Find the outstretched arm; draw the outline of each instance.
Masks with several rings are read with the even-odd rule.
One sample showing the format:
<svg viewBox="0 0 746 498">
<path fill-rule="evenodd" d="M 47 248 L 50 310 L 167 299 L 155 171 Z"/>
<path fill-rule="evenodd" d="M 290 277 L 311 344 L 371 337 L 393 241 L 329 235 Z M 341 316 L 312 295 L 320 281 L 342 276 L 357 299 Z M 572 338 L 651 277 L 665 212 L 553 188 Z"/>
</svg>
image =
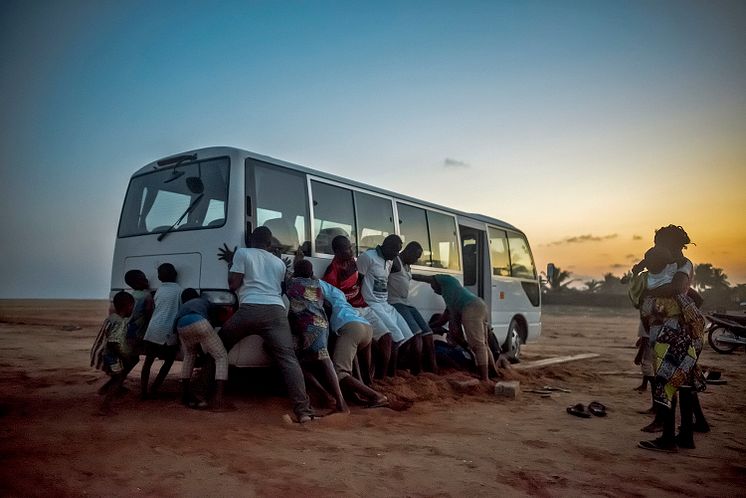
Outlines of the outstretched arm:
<svg viewBox="0 0 746 498">
<path fill-rule="evenodd" d="M 416 281 L 423 282 L 429 284 L 431 284 L 433 280 L 433 277 L 431 276 L 416 274 L 412 273 L 412 279 Z"/>
</svg>

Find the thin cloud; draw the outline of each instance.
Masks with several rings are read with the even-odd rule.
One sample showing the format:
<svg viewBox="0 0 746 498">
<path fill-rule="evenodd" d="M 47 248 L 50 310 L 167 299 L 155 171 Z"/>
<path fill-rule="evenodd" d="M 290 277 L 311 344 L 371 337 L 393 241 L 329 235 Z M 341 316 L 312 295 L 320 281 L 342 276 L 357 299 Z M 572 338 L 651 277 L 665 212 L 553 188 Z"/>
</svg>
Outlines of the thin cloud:
<svg viewBox="0 0 746 498">
<path fill-rule="evenodd" d="M 600 242 L 606 240 L 614 239 L 618 237 L 618 234 L 614 233 L 614 234 L 599 236 L 588 234 L 576 236 L 568 237 L 562 240 L 549 243 L 548 246 L 556 246 L 566 244 L 570 244 L 590 242 Z"/>
<path fill-rule="evenodd" d="M 469 163 L 459 160 L 453 158 L 447 157 L 442 163 L 444 167 L 449 168 L 466 168 L 471 167 Z"/>
<path fill-rule="evenodd" d="M 611 265 L 610 264 L 610 268 L 615 269 L 623 269 L 628 268 L 629 265 L 624 264 L 620 263 L 616 263 Z"/>
<path fill-rule="evenodd" d="M 636 240 L 642 240 L 643 238 L 642 236 L 638 235 L 633 235 L 632 238 L 632 240 L 638 241 Z"/>
<path fill-rule="evenodd" d="M 625 257 L 625 259 L 629 260 L 633 260 L 637 259 L 637 256 L 633 254 L 627 254 Z"/>
</svg>

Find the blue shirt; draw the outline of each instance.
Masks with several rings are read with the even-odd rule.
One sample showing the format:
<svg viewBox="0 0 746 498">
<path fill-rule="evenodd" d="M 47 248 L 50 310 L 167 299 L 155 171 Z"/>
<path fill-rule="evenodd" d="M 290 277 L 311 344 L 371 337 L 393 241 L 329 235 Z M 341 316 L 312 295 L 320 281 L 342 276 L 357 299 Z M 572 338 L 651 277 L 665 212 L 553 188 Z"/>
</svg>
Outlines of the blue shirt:
<svg viewBox="0 0 746 498">
<path fill-rule="evenodd" d="M 203 319 L 209 321 L 209 301 L 204 298 L 201 297 L 192 299 L 181 305 L 177 314 L 176 322 L 178 327 L 185 327 Z"/>
<path fill-rule="evenodd" d="M 332 313 L 330 319 L 330 325 L 332 330 L 337 334 L 339 329 L 348 323 L 353 322 L 357 322 L 369 324 L 365 319 L 360 316 L 348 302 L 343 292 L 325 281 L 320 280 L 320 284 L 324 294 L 324 299 L 332 306 Z"/>
</svg>

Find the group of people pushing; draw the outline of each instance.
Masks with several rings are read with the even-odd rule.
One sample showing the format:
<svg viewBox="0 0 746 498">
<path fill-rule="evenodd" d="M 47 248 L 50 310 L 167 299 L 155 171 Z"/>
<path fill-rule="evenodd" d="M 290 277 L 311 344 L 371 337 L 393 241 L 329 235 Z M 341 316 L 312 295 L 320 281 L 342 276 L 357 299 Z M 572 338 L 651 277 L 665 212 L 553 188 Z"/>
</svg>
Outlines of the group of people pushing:
<svg viewBox="0 0 746 498">
<path fill-rule="evenodd" d="M 348 412 L 345 395 L 372 407 L 388 405 L 387 397 L 372 388 L 372 378 L 393 377 L 404 358 L 411 373 L 439 372 L 433 330 L 448 323 L 448 338 L 474 360 L 478 377 L 487 381 L 496 364 L 489 346 L 489 311 L 485 303 L 449 275 L 415 276 L 409 267 L 422 256 L 422 246 L 413 240 L 402 250 L 402 240 L 396 235 L 388 235 L 378 247 L 362 252 L 356 261 L 349 238 L 339 235 L 332 240 L 334 257 L 321 279 L 314 276 L 312 264 L 299 249 L 291 266 L 272 252 L 272 232 L 262 225 L 251 232 L 250 247 L 231 250 L 225 245 L 217 256 L 228 263 L 228 286 L 238 297 L 239 307 L 218 332 L 210 325 L 209 302 L 194 289 L 180 289 L 175 267 L 167 262 L 157 268 L 161 285 L 153 295 L 144 272 L 131 269 L 124 278 L 131 291 L 117 293 L 113 299 L 114 312 L 104 321 L 91 352 L 91 365 L 104 370 L 111 376 L 98 392 L 103 395 L 102 413 L 111 413 L 111 400 L 123 391 L 126 376 L 138 362 L 140 354 L 145 355 L 141 376 L 141 398 L 155 397 L 176 357 L 180 342 L 184 357 L 181 370 L 182 402 L 192 408 L 207 408 L 218 411 L 234 409 L 232 404 L 223 397 L 228 374 L 228 350 L 249 334 L 258 334 L 280 370 L 298 423 L 306 423 L 318 416 L 311 407 L 306 387 L 311 386 L 327 393 L 336 411 Z M 445 300 L 446 311 L 427 322 L 408 299 L 411 280 L 424 281 Z M 208 402 L 195 396 L 189 386 L 199 347 L 214 360 L 214 385 Z M 165 360 L 152 385 L 149 380 L 151 367 L 156 357 Z M 283 294 L 287 296 L 289 310 L 285 305 Z"/>
</svg>

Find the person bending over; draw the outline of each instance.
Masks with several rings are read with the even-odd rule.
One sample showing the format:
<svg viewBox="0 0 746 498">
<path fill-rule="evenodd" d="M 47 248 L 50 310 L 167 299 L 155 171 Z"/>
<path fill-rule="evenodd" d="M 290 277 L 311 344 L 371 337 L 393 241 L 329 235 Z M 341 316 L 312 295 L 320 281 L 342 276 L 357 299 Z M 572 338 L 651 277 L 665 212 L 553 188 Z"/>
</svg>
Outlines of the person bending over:
<svg viewBox="0 0 746 498">
<path fill-rule="evenodd" d="M 229 411 L 235 408 L 224 400 L 224 391 L 228 376 L 228 356 L 221 340 L 209 321 L 209 301 L 199 295 L 195 289 L 187 288 L 182 292 L 181 297 L 182 304 L 176 317 L 176 325 L 182 348 L 183 358 L 181 374 L 182 390 L 182 403 L 191 408 L 209 408 L 215 411 Z M 190 390 L 190 382 L 197 354 L 199 345 L 206 354 L 211 356 L 215 363 L 215 377 L 216 387 L 214 397 L 208 404 L 195 397 Z"/>
<path fill-rule="evenodd" d="M 154 308 L 153 313 L 144 336 L 144 352 L 146 357 L 141 371 L 141 398 L 146 399 L 155 397 L 171 368 L 178 352 L 178 339 L 174 325 L 181 301 L 181 287 L 176 283 L 177 273 L 173 265 L 165 262 L 158 267 L 158 277 L 161 283 L 154 296 Z M 151 367 L 156 358 L 163 359 L 163 364 L 152 385 L 148 386 Z"/>
<path fill-rule="evenodd" d="M 287 280 L 286 292 L 290 305 L 289 317 L 291 329 L 296 341 L 296 351 L 307 382 L 322 389 L 324 393 L 332 392 L 336 404 L 335 411 L 340 412 L 348 412 L 349 410 L 342 394 L 337 376 L 328 351 L 329 325 L 324 309 L 325 295 L 319 279 L 314 277 L 312 263 L 304 259 L 295 260 L 293 276 Z M 312 371 L 317 365 L 323 373 L 317 378 Z M 319 382 L 319 378 L 323 379 L 323 383 Z"/>
</svg>

